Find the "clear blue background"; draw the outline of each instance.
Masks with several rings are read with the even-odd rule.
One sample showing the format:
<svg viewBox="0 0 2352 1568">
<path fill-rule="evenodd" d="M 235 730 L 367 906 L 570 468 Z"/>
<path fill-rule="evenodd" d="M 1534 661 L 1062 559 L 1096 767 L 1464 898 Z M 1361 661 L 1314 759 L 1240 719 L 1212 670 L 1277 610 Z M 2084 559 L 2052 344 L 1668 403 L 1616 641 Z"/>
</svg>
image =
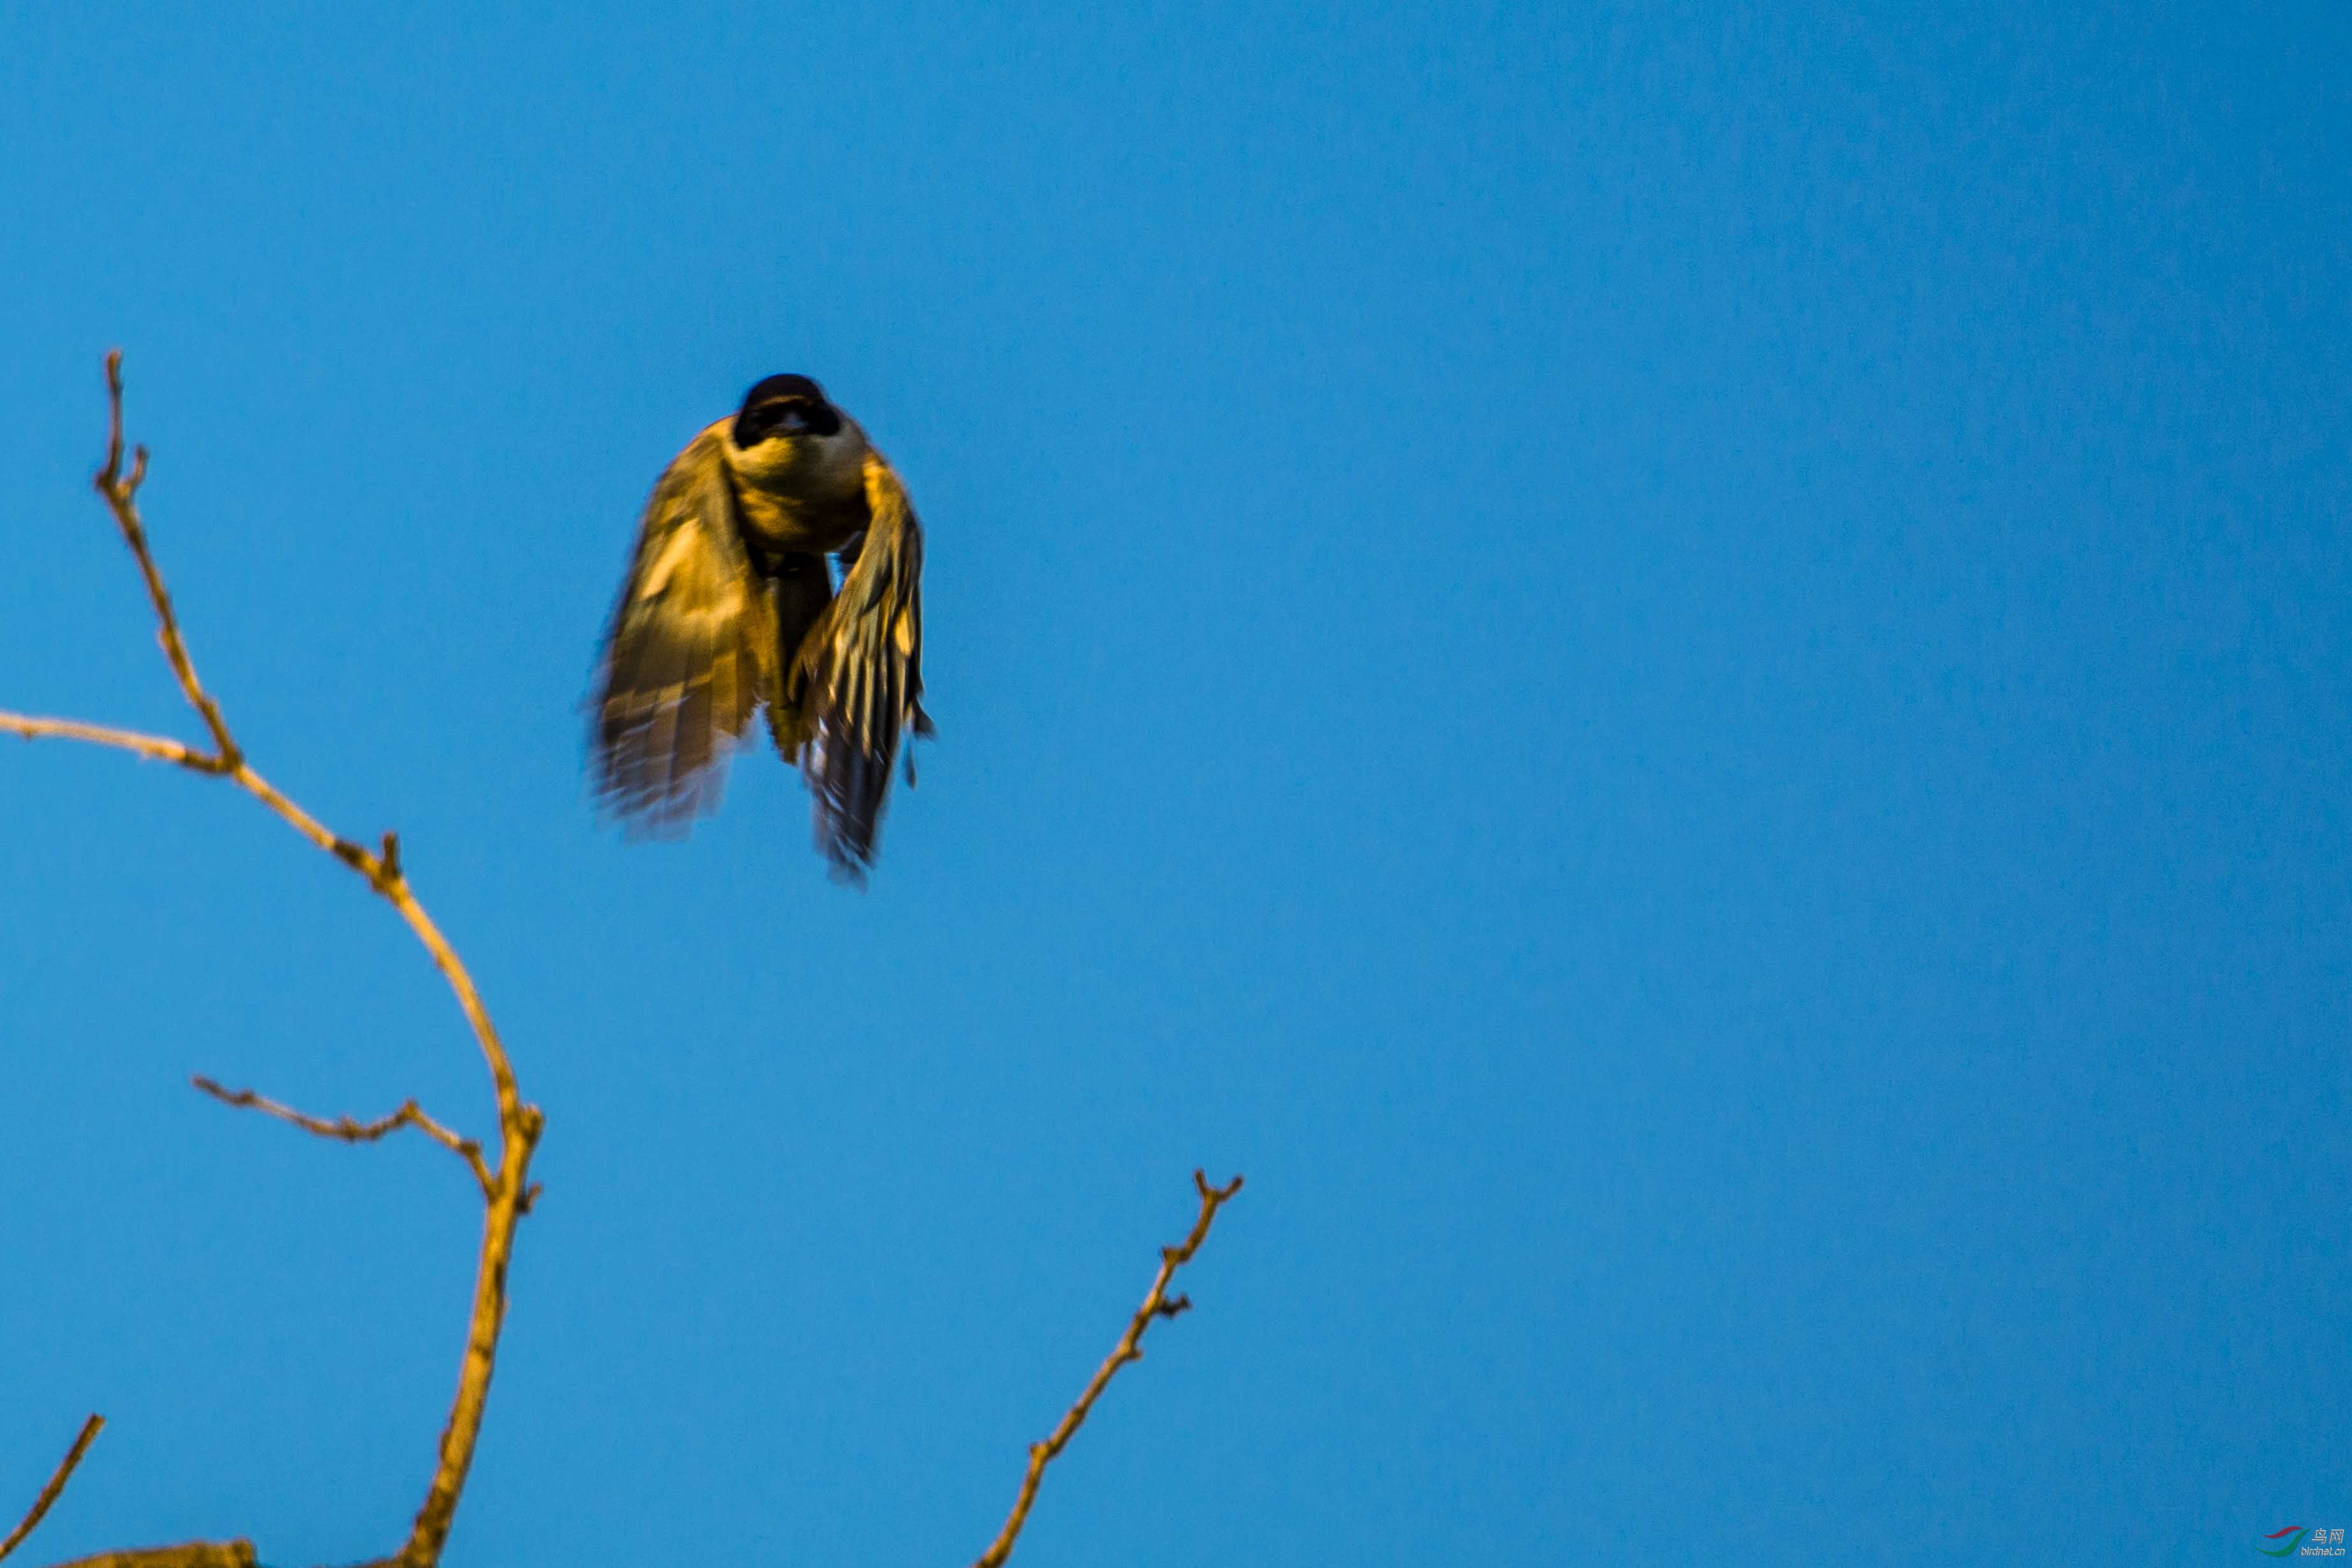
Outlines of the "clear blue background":
<svg viewBox="0 0 2352 1568">
<path fill-rule="evenodd" d="M 1192 1170 L 1248 1175 L 1166 1326 L 1047 1480 L 1022 1564 L 2240 1562 L 2281 1524 L 2352 1524 L 2352 47 L 2343 8 L 1108 6 L 1103 7 L 7 7 L 0 36 L 0 704 L 194 734 L 88 476 L 101 448 L 100 352 L 127 348 L 134 431 L 157 452 L 146 507 L 203 668 L 261 768 L 347 833 L 403 830 L 416 885 L 472 961 L 548 1128 L 492 1411 L 450 1563 L 968 1563 L 1193 1207 Z M 483 1073 L 446 993 L 389 913 L 246 799 L 124 757 L 47 745 L 0 749 L 0 1508 L 32 1492 L 88 1408 L 113 1422 L 31 1555 L 248 1532 L 272 1564 L 349 1562 L 394 1546 L 421 1494 L 454 1375 L 479 1204 L 456 1164 L 415 1137 L 352 1151 L 215 1106 L 185 1087 L 202 1071 L 327 1112 L 427 1108 L 487 1132 Z M 723 811 L 682 845 L 629 846 L 591 821 L 576 709 L 643 496 L 667 457 L 761 373 L 814 372 L 898 461 L 927 517 L 934 746 L 865 897 L 827 884 L 793 778 L 749 754 Z"/>
</svg>

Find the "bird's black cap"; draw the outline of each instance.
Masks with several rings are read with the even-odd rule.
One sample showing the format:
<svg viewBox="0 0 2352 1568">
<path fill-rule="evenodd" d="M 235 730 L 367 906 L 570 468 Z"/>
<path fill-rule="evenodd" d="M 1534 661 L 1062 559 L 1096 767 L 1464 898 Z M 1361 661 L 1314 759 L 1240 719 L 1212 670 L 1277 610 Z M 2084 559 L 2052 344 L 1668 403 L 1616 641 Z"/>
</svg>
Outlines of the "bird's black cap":
<svg viewBox="0 0 2352 1568">
<path fill-rule="evenodd" d="M 809 377 L 795 373 L 770 375 L 756 383 L 745 395 L 741 406 L 746 411 L 762 402 L 803 400 L 823 403 L 827 401 L 820 386 Z"/>
<path fill-rule="evenodd" d="M 842 421 L 814 380 L 797 373 L 768 376 L 749 390 L 734 423 L 732 436 L 737 446 L 747 449 L 774 434 L 829 437 L 839 433 Z"/>
</svg>

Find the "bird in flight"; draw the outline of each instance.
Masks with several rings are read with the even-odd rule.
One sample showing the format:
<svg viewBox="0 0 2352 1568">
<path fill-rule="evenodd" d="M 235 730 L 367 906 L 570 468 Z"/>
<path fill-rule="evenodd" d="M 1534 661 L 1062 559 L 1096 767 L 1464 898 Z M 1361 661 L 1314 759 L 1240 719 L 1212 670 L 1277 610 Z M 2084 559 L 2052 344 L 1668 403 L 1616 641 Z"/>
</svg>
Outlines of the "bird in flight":
<svg viewBox="0 0 2352 1568">
<path fill-rule="evenodd" d="M 592 767 L 600 803 L 638 831 L 677 831 L 718 803 L 729 751 L 761 706 L 779 754 L 800 768 L 812 796 L 815 841 L 839 880 L 860 885 L 876 860 L 877 832 L 901 737 L 930 736 L 933 727 L 921 705 L 921 528 L 897 472 L 811 378 L 786 373 L 760 380 L 733 415 L 708 425 L 671 463 L 653 489 L 606 639 L 591 706 Z M 837 557 L 842 575 L 837 591 L 826 556 Z"/>
</svg>

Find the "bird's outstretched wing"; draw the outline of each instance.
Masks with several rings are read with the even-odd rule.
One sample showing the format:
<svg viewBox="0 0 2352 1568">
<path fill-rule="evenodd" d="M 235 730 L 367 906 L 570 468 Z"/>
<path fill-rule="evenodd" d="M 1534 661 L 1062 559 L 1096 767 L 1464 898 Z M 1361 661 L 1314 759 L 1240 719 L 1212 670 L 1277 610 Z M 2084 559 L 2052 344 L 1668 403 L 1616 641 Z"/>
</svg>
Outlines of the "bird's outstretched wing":
<svg viewBox="0 0 2352 1568">
<path fill-rule="evenodd" d="M 723 426 L 713 426 L 689 444 L 659 479 L 646 507 L 629 574 L 614 613 L 593 706 L 591 737 L 597 792 L 604 807 L 656 831 L 677 829 L 718 803 L 728 747 L 744 728 L 774 672 L 776 636 L 770 594 L 750 569 L 738 530 L 722 449 Z"/>
<path fill-rule="evenodd" d="M 785 696 L 798 720 L 800 766 L 812 794 L 815 841 L 841 880 L 861 883 L 876 859 L 878 828 L 902 735 L 929 736 L 933 728 L 921 706 L 921 532 L 916 513 L 898 476 L 878 454 L 868 452 L 863 471 L 870 521 L 839 591 L 802 643 L 785 681 Z"/>
</svg>

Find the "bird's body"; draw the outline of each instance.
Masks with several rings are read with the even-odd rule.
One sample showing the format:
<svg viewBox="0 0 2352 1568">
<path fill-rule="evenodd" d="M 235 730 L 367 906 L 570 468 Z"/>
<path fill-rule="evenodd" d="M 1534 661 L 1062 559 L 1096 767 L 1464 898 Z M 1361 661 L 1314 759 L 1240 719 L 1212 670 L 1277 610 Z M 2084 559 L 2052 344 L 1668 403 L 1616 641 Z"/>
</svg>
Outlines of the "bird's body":
<svg viewBox="0 0 2352 1568">
<path fill-rule="evenodd" d="M 856 423 L 831 405 L 813 380 L 787 374 L 755 384 L 737 414 L 707 426 L 670 464 L 647 503 L 629 574 L 612 622 L 593 706 L 592 745 L 600 796 L 632 823 L 675 829 L 716 804 L 728 749 L 762 706 L 780 754 L 800 767 L 812 792 L 818 845 L 842 877 L 857 882 L 871 866 L 888 782 L 903 736 L 931 732 L 921 705 L 921 530 L 901 482 Z M 826 556 L 839 557 L 844 575 L 836 593 Z"/>
<path fill-rule="evenodd" d="M 773 549 L 830 554 L 839 551 L 866 526 L 868 515 L 864 479 L 864 462 L 872 451 L 861 427 L 845 418 L 840 434 L 812 451 L 813 443 L 765 442 L 749 451 L 737 447 L 730 437 L 735 420 L 715 421 L 697 440 L 714 444 L 733 476 L 740 519 L 747 538 Z"/>
</svg>

